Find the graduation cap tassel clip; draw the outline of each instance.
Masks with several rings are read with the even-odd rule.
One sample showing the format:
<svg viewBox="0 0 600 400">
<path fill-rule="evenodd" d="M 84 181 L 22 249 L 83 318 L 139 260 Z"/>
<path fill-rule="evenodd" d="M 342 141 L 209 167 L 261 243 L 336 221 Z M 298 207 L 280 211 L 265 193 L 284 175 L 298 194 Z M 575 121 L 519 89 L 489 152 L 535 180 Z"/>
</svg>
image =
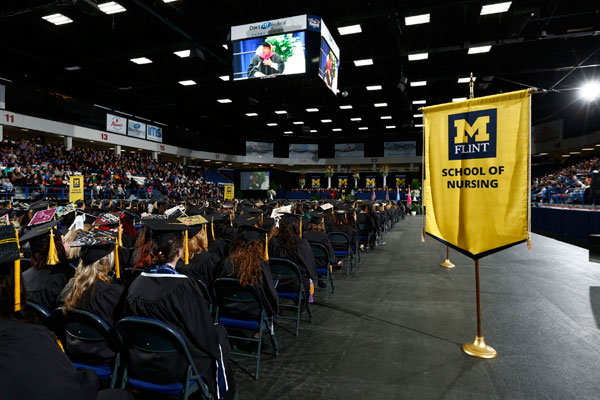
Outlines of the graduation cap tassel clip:
<svg viewBox="0 0 600 400">
<path fill-rule="evenodd" d="M 189 264 L 189 251 L 188 234 L 188 230 L 185 230 L 184 237 L 185 242 L 184 247 L 184 264 L 187 265 Z"/>
<path fill-rule="evenodd" d="M 48 255 L 46 264 L 49 265 L 57 265 L 60 261 L 57 254 L 57 251 L 54 238 L 54 228 L 50 228 L 50 239 Z"/>
</svg>

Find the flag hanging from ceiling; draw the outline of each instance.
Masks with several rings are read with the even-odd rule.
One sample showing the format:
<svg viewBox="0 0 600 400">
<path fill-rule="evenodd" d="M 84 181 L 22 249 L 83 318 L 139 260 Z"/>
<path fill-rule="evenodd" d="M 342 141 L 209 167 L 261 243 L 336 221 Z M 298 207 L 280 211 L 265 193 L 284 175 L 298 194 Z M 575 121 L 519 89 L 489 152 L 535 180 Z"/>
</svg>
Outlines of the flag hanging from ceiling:
<svg viewBox="0 0 600 400">
<path fill-rule="evenodd" d="M 425 165 L 424 202 L 426 209 L 426 233 L 474 259 L 479 258 L 527 240 L 529 231 L 530 133 L 530 90 L 509 93 L 472 99 L 466 101 L 439 105 L 424 108 L 424 161 Z"/>
</svg>

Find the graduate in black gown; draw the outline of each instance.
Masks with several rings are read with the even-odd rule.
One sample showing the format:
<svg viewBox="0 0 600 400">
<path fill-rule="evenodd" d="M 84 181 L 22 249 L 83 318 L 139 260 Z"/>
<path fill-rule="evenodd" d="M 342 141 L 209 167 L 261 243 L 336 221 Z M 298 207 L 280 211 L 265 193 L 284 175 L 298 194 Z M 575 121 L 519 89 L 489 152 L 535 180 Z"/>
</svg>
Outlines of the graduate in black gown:
<svg viewBox="0 0 600 400">
<path fill-rule="evenodd" d="M 220 325 L 214 323 L 207 304 L 195 280 L 176 271 L 175 267 L 180 258 L 184 256 L 185 239 L 182 232 L 190 228 L 186 225 L 178 224 L 177 220 L 150 220 L 145 222 L 152 233 L 150 240 L 142 246 L 138 254 L 141 259 L 151 259 L 152 267 L 135 279 L 129 288 L 125 304 L 125 316 L 129 315 L 155 319 L 168 323 L 177 329 L 187 342 L 191 355 L 200 374 L 204 376 L 214 396 L 220 398 L 233 398 L 235 391 L 235 384 L 229 365 L 229 348 L 226 330 Z M 185 360 L 180 355 L 168 353 L 162 354 L 150 354 L 133 350 L 129 354 L 132 364 L 131 376 L 159 383 L 181 382 L 184 378 L 185 369 L 181 367 Z"/>
<path fill-rule="evenodd" d="M 124 296 L 124 287 L 112 278 L 112 269 L 115 263 L 115 253 L 114 249 L 117 241 L 117 235 L 111 232 L 95 231 L 91 232 L 80 232 L 71 244 L 71 248 L 81 248 L 80 255 L 81 260 L 78 266 L 74 277 L 68 282 L 60 296 L 60 303 L 65 311 L 72 309 L 80 309 L 97 315 L 112 328 L 122 316 Z M 114 344 L 105 342 L 91 343 L 83 342 L 68 334 L 65 339 L 65 350 L 72 361 L 92 365 L 105 365 L 112 362 L 116 353 Z"/>
<path fill-rule="evenodd" d="M 347 209 L 339 209 L 335 211 L 335 223 L 332 229 L 333 232 L 340 232 L 345 233 L 348 237 L 350 245 L 355 245 L 357 237 L 356 224 L 354 218 L 354 212 Z M 334 243 L 333 246 L 335 250 L 340 250 L 345 251 L 346 249 Z"/>
<path fill-rule="evenodd" d="M 208 245 L 207 230 L 203 228 L 196 228 L 188 231 L 189 239 L 188 249 L 189 253 L 189 261 L 187 265 L 184 260 L 179 260 L 176 265 L 177 272 L 193 277 L 201 280 L 210 287 L 215 279 L 221 275 L 221 265 L 222 261 L 220 257 L 216 254 L 208 251 Z"/>
<path fill-rule="evenodd" d="M 308 240 L 311 243 L 315 243 L 323 245 L 329 251 L 329 260 L 325 257 L 315 257 L 315 260 L 317 267 L 324 268 L 331 264 L 331 265 L 335 264 L 335 255 L 333 246 L 325 230 L 324 221 L 325 214 L 317 212 L 311 212 L 311 218 L 306 231 L 304 233 L 304 238 Z"/>
</svg>

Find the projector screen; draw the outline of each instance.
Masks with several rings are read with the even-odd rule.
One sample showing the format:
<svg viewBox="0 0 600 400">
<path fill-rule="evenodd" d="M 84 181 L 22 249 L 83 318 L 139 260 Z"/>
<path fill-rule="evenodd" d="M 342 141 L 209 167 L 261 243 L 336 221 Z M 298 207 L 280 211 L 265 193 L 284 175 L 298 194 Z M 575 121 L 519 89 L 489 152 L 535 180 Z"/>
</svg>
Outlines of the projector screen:
<svg viewBox="0 0 600 400">
<path fill-rule="evenodd" d="M 279 35 L 254 38 L 236 41 L 232 43 L 233 51 L 233 80 L 253 78 L 269 77 L 279 75 L 302 74 L 306 72 L 305 49 L 305 31 L 299 31 L 299 32 L 287 33 Z"/>
<path fill-rule="evenodd" d="M 339 62 L 337 57 L 329 45 L 325 38 L 321 38 L 320 60 L 319 67 L 319 75 L 330 89 L 335 93 L 337 93 L 338 82 Z"/>
<path fill-rule="evenodd" d="M 240 172 L 241 188 L 243 190 L 269 190 L 269 171 L 258 171 L 256 172 Z"/>
</svg>

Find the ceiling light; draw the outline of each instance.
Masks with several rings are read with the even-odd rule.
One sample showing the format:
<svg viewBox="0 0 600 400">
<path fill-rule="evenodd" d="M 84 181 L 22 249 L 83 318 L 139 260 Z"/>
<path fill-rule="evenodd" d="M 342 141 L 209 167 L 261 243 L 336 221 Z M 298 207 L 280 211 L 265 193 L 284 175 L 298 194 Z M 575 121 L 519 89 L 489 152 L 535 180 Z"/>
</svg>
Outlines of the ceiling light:
<svg viewBox="0 0 600 400">
<path fill-rule="evenodd" d="M 594 148 L 583 148 L 582 151 L 589 151 L 596 150 Z"/>
<path fill-rule="evenodd" d="M 423 116 L 423 114 L 414 114 L 413 117 L 416 118 L 422 118 Z"/>
<path fill-rule="evenodd" d="M 469 77 L 463 77 L 458 79 L 458 83 L 470 83 L 470 79 L 472 79 Z M 473 81 L 477 80 L 476 79 L 475 75 L 473 78 Z"/>
<path fill-rule="evenodd" d="M 371 85 L 373 86 L 368 86 L 365 88 L 369 91 L 373 91 L 380 90 L 382 89 L 382 86 L 380 85 Z"/>
<path fill-rule="evenodd" d="M 412 104 L 417 105 L 422 104 L 426 104 L 426 100 L 414 100 L 413 99 Z"/>
<path fill-rule="evenodd" d="M 281 114 L 279 115 L 283 114 L 285 114 L 288 112 L 284 110 L 276 110 L 275 113 L 277 114 Z"/>
<path fill-rule="evenodd" d="M 541 156 L 548 155 L 548 153 L 539 153 L 538 156 Z"/>
<path fill-rule="evenodd" d="M 123 7 L 123 6 L 116 2 L 112 1 L 110 2 L 105 3 L 101 4 L 98 4 L 98 8 L 103 12 L 106 14 L 113 14 L 123 12 L 127 10 Z"/>
<path fill-rule="evenodd" d="M 46 21 L 58 26 L 59 25 L 61 25 L 74 22 L 73 21 L 73 20 L 59 13 L 54 14 L 41 17 Z"/>
<path fill-rule="evenodd" d="M 410 85 L 412 87 L 425 86 L 427 85 L 427 81 L 413 81 L 415 82 L 411 82 Z"/>
<path fill-rule="evenodd" d="M 258 116 L 258 114 L 254 112 L 250 112 L 252 113 L 246 113 L 245 115 L 249 117 L 253 117 Z"/>
<path fill-rule="evenodd" d="M 205 159 L 205 160 L 202 161 L 206 162 L 211 162 L 211 160 Z"/>
<path fill-rule="evenodd" d="M 376 103 L 375 102 L 374 107 L 387 107 L 387 103 Z"/>
<path fill-rule="evenodd" d="M 407 17 L 405 17 L 405 23 L 407 26 L 412 25 L 422 24 L 431 22 L 430 21 L 430 14 L 428 13 L 429 14 L 424 14 Z"/>
<path fill-rule="evenodd" d="M 190 50 L 183 50 L 181 51 L 175 51 L 174 54 L 181 58 L 185 58 L 190 56 Z"/>
<path fill-rule="evenodd" d="M 339 128 L 333 128 L 332 131 L 337 132 L 341 131 L 343 129 Z"/>
<path fill-rule="evenodd" d="M 566 155 L 562 155 L 562 157 L 566 158 L 571 156 L 568 154 L 564 154 Z"/>
<path fill-rule="evenodd" d="M 187 86 L 196 85 L 196 82 L 193 80 L 185 80 L 183 81 L 179 81 L 179 85 L 180 84 L 184 86 Z"/>
<path fill-rule="evenodd" d="M 385 120 L 392 119 L 392 116 L 381 116 L 380 119 Z"/>
<path fill-rule="evenodd" d="M 341 105 L 339 108 L 343 110 L 348 109 L 352 109 L 352 105 Z"/>
<path fill-rule="evenodd" d="M 65 67 L 65 70 L 70 71 L 80 70 L 82 68 L 79 66 L 71 66 L 69 67 Z"/>
<path fill-rule="evenodd" d="M 217 101 L 220 103 L 224 104 L 227 103 L 232 103 L 232 100 L 230 99 L 218 99 Z"/>
<path fill-rule="evenodd" d="M 317 112 L 320 110 L 317 108 L 307 108 L 306 111 L 309 112 Z"/>
<path fill-rule="evenodd" d="M 136 64 L 147 64 L 152 63 L 152 60 L 149 59 L 145 57 L 141 57 L 137 58 L 134 58 L 130 59 L 130 61 Z"/>
<path fill-rule="evenodd" d="M 294 121 L 293 124 L 296 125 L 301 125 L 305 123 L 302 121 Z"/>
<path fill-rule="evenodd" d="M 353 118 L 349 119 L 354 122 L 357 122 L 362 120 L 362 118 L 358 117 Z"/>
<path fill-rule="evenodd" d="M 588 101 L 593 101 L 599 97 L 600 97 L 600 82 L 591 81 L 593 82 L 588 82 L 583 85 L 580 89 L 579 91 L 582 98 L 586 99 Z"/>
<path fill-rule="evenodd" d="M 428 53 L 419 53 L 415 54 L 409 54 L 408 56 L 408 60 L 411 61 L 424 60 L 428 59 Z"/>
<path fill-rule="evenodd" d="M 475 54 L 488 52 L 490 51 L 492 46 L 490 45 L 486 45 L 482 46 L 470 47 L 468 50 L 468 54 Z"/>
<path fill-rule="evenodd" d="M 284 134 L 289 135 L 287 134 L 291 134 L 294 132 L 290 131 L 284 131 Z"/>
<path fill-rule="evenodd" d="M 357 129 L 362 130 L 368 130 L 368 127 L 360 127 Z"/>
<path fill-rule="evenodd" d="M 417 128 L 423 127 L 423 124 L 415 124 L 414 127 Z"/>
<path fill-rule="evenodd" d="M 318 131 L 314 129 L 311 129 L 310 131 L 311 133 L 315 133 Z"/>
<path fill-rule="evenodd" d="M 322 119 L 321 122 L 324 123 L 330 123 L 333 121 L 330 119 Z"/>
<path fill-rule="evenodd" d="M 164 3 L 170 3 L 175 1 L 177 0 L 163 0 Z"/>
<path fill-rule="evenodd" d="M 267 123 L 267 126 L 273 127 L 279 125 L 276 123 Z"/>
<path fill-rule="evenodd" d="M 357 67 L 373 65 L 373 60 L 371 59 L 365 59 L 361 60 L 355 60 L 353 61 L 355 66 Z"/>
<path fill-rule="evenodd" d="M 575 155 L 580 154 L 582 153 L 578 151 L 571 151 L 573 152 L 569 152 L 569 154 Z"/>
<path fill-rule="evenodd" d="M 506 2 L 491 4 L 484 5 L 481 10 L 480 15 L 487 15 L 491 14 L 507 12 L 508 11 L 510 7 L 512 2 L 510 1 Z"/>
<path fill-rule="evenodd" d="M 386 129 L 394 129 L 397 127 L 394 125 L 388 125 L 387 124 Z"/>
<path fill-rule="evenodd" d="M 361 33 L 362 31 L 360 24 L 355 24 L 357 25 L 352 25 L 348 26 L 340 27 L 337 28 L 340 35 L 346 35 L 358 33 Z"/>
<path fill-rule="evenodd" d="M 465 97 L 460 97 L 456 98 L 454 98 L 453 97 L 452 102 L 458 102 L 467 100 L 467 98 Z"/>
</svg>

